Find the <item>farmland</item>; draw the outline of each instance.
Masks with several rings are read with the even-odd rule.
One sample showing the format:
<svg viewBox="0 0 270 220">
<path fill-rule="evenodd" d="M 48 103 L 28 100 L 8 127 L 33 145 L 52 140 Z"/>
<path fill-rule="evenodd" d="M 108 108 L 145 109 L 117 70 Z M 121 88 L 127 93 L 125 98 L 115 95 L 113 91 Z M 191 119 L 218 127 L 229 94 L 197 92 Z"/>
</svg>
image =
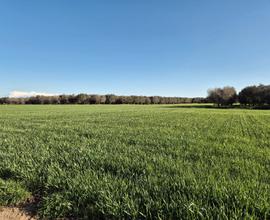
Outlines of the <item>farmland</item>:
<svg viewBox="0 0 270 220">
<path fill-rule="evenodd" d="M 39 216 L 52 218 L 63 217 L 110 219 L 237 219 L 241 218 L 270 219 L 270 110 L 253 110 L 197 108 L 201 106 L 163 105 L 76 105 L 16 106 L 0 106 L 0 205 L 4 206 L 17 205 L 34 199 Z"/>
</svg>

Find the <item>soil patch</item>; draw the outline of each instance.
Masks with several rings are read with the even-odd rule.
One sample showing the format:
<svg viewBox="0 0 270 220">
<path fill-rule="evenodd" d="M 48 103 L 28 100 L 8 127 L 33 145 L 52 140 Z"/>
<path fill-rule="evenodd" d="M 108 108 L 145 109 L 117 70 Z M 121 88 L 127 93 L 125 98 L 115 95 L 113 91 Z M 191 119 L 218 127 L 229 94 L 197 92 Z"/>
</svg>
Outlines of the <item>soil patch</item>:
<svg viewBox="0 0 270 220">
<path fill-rule="evenodd" d="M 36 220 L 38 219 L 34 216 L 30 216 L 32 215 L 25 210 L 19 208 L 13 207 L 0 207 L 0 220 Z"/>
</svg>

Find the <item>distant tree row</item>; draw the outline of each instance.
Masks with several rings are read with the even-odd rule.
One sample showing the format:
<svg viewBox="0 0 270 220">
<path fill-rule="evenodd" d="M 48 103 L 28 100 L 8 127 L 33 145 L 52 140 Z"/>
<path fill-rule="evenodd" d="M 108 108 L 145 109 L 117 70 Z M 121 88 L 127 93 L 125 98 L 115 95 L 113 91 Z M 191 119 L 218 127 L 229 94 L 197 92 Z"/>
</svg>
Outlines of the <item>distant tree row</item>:
<svg viewBox="0 0 270 220">
<path fill-rule="evenodd" d="M 79 94 L 77 95 L 70 95 L 48 96 L 38 96 L 27 98 L 7 98 L 9 97 L 0 98 L 0 104 L 171 104 L 194 103 L 205 103 L 207 100 L 204 98 L 194 98 L 172 97 L 150 96 L 151 97 L 145 96 L 117 96 L 112 94 L 106 95 L 97 95 Z"/>
<path fill-rule="evenodd" d="M 213 103 L 219 106 L 230 106 L 238 102 L 242 105 L 251 106 L 263 106 L 270 105 L 270 85 L 259 85 L 257 86 L 249 86 L 242 89 L 238 95 L 235 89 L 236 88 L 227 86 L 222 88 L 217 88 L 208 90 L 208 94 L 207 98 L 198 97 L 196 98 L 174 97 L 148 96 L 119 96 L 111 94 L 105 95 L 92 95 L 86 94 L 70 95 L 48 96 L 37 96 L 26 98 L 10 98 L 8 97 L 0 98 L 0 104 L 168 104 L 201 103 Z"/>
<path fill-rule="evenodd" d="M 219 106 L 229 106 L 233 104 L 234 103 L 238 102 L 242 105 L 251 106 L 261 106 L 270 105 L 270 85 L 261 85 L 257 86 L 250 86 L 246 87 L 239 92 L 239 94 L 238 95 L 234 87 L 230 87 L 218 88 L 208 90 L 208 95 L 207 99 L 209 103 L 210 102 L 217 104 Z"/>
</svg>

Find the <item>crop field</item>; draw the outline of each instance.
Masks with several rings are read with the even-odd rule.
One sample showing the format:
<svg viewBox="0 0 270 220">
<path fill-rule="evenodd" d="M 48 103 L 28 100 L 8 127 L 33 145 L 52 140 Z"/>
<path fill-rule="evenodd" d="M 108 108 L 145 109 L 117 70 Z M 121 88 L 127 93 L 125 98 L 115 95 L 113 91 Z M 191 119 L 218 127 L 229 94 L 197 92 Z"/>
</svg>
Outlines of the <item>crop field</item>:
<svg viewBox="0 0 270 220">
<path fill-rule="evenodd" d="M 270 219 L 270 110 L 252 110 L 200 108 L 200 106 L 162 105 L 97 105 L 11 106 L 0 106 L 0 205 L 5 206 L 18 205 L 33 201 L 39 217 L 52 218 L 60 217 L 90 219 Z"/>
</svg>

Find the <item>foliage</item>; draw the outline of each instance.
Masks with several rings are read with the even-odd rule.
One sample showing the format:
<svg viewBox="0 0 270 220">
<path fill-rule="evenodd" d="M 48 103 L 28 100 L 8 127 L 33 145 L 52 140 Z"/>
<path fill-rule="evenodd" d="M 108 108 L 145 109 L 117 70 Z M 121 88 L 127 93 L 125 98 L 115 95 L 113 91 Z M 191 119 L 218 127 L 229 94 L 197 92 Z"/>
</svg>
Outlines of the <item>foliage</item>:
<svg viewBox="0 0 270 220">
<path fill-rule="evenodd" d="M 193 103 L 206 103 L 207 99 L 198 97 L 196 98 L 168 97 L 154 96 L 149 97 L 145 96 L 117 96 L 112 94 L 106 95 L 97 95 L 79 94 L 77 95 L 73 95 L 47 96 L 39 96 L 27 98 L 9 98 L 5 97 L 0 99 L 0 104 L 170 104 Z"/>
<path fill-rule="evenodd" d="M 239 94 L 239 101 L 241 104 L 248 105 L 261 105 L 270 104 L 270 85 L 266 86 L 264 85 L 261 85 L 257 86 L 249 86 L 243 89 Z"/>
<path fill-rule="evenodd" d="M 207 99 L 211 102 L 212 102 L 221 106 L 224 106 L 231 105 L 236 102 L 237 97 L 237 93 L 234 87 L 227 87 L 229 86 L 222 88 L 217 88 L 208 90 L 208 95 Z"/>
</svg>

